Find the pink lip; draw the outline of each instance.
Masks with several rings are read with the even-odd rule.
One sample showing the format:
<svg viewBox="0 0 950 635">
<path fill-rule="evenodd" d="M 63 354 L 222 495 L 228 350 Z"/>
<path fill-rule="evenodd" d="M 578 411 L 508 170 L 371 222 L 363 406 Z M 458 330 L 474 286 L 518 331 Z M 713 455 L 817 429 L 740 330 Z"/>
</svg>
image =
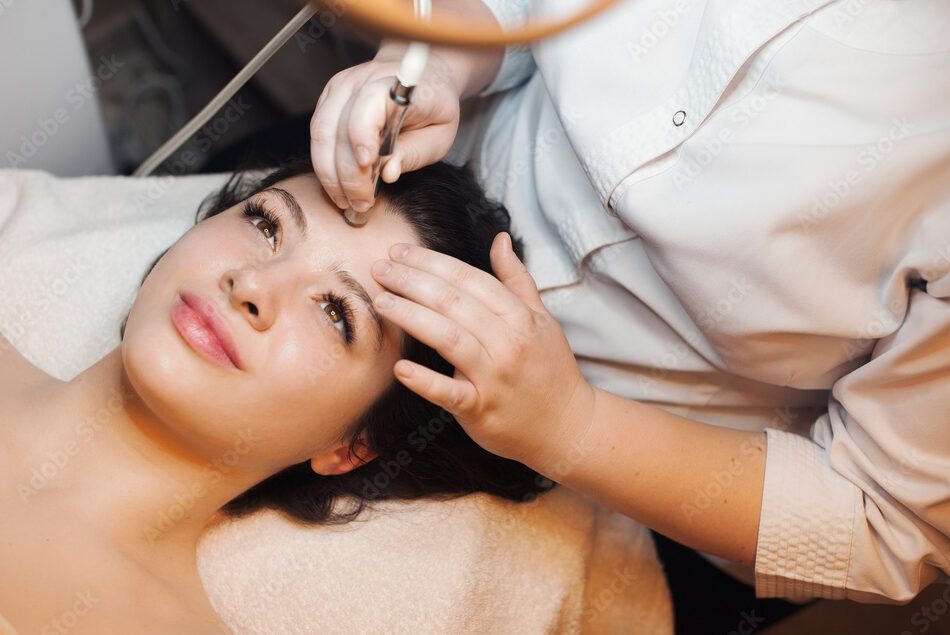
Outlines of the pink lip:
<svg viewBox="0 0 950 635">
<path fill-rule="evenodd" d="M 172 309 L 172 320 L 180 334 L 195 350 L 214 362 L 227 367 L 241 369 L 241 360 L 230 331 L 212 303 L 199 295 L 188 292 L 182 292 Z"/>
</svg>

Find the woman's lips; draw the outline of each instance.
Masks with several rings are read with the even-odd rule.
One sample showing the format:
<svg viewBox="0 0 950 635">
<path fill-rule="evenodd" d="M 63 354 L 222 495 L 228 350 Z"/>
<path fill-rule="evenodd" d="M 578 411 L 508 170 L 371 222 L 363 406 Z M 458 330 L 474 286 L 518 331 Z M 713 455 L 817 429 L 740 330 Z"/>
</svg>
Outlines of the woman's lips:
<svg viewBox="0 0 950 635">
<path fill-rule="evenodd" d="M 172 320 L 176 328 L 191 347 L 210 360 L 223 366 L 240 369 L 240 359 L 230 334 L 225 324 L 217 314 L 213 305 L 202 297 L 195 294 L 182 292 L 172 308 Z"/>
</svg>

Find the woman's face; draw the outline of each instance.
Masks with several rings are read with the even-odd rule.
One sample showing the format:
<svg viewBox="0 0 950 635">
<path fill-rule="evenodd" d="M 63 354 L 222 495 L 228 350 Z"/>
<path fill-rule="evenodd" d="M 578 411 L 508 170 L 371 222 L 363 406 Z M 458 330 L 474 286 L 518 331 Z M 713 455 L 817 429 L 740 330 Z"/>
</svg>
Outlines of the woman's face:
<svg viewBox="0 0 950 635">
<path fill-rule="evenodd" d="M 129 380 L 147 406 L 171 432 L 211 460 L 244 448 L 243 465 L 273 472 L 337 447 L 346 431 L 391 382 L 403 332 L 393 324 L 375 316 L 370 300 L 383 289 L 369 273 L 373 261 L 388 257 L 389 247 L 398 242 L 420 244 L 417 234 L 401 216 L 376 209 L 364 227 L 351 227 L 324 193 L 315 176 L 301 174 L 249 198 L 251 214 L 264 209 L 277 219 L 279 228 L 259 216 L 246 217 L 243 202 L 193 227 L 163 255 L 143 284 L 130 312 L 122 345 L 122 355 Z M 201 297 L 212 307 L 232 337 L 239 367 L 222 365 L 203 356 L 186 339 L 188 312 L 175 308 L 182 294 Z M 303 234 L 294 219 L 296 209 L 299 222 L 309 228 Z"/>
</svg>

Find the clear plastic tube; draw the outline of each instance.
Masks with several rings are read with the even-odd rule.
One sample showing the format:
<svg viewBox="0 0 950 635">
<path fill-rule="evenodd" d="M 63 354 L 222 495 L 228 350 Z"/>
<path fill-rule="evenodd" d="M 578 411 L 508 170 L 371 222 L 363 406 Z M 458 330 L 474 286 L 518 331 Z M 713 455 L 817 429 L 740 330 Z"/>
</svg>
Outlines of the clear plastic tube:
<svg viewBox="0 0 950 635">
<path fill-rule="evenodd" d="M 230 100 L 245 83 L 314 15 L 318 8 L 309 3 L 298 12 L 291 21 L 286 24 L 210 102 L 180 130 L 161 146 L 136 169 L 132 176 L 147 176 L 156 169 L 207 122 L 214 114 Z"/>
</svg>

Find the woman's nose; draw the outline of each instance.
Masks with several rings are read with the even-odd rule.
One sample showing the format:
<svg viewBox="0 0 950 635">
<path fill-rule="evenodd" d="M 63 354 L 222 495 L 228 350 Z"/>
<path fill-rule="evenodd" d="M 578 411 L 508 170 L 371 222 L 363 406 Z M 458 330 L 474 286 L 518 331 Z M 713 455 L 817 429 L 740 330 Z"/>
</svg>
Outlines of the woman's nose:
<svg viewBox="0 0 950 635">
<path fill-rule="evenodd" d="M 232 308 L 236 310 L 258 330 L 267 330 L 276 318 L 280 300 L 277 296 L 286 285 L 281 283 L 275 278 L 279 273 L 275 267 L 259 267 L 250 265 L 243 267 L 229 270 L 222 275 L 219 286 L 226 293 Z"/>
</svg>

